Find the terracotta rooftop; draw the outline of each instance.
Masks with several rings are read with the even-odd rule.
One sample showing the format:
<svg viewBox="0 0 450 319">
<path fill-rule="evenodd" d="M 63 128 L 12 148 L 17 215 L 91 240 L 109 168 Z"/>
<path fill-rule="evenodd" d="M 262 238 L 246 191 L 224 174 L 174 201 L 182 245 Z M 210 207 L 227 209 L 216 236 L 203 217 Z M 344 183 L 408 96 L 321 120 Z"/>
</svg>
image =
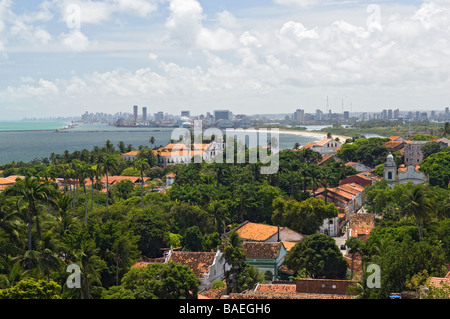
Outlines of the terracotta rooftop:
<svg viewBox="0 0 450 319">
<path fill-rule="evenodd" d="M 295 293 L 296 291 L 296 286 L 295 282 L 291 282 L 293 283 L 285 284 L 278 284 L 274 283 L 268 284 L 259 284 L 255 287 L 254 291 L 257 292 L 262 292 L 283 293 Z"/>
<path fill-rule="evenodd" d="M 373 228 L 374 226 L 374 215 L 372 214 L 355 214 L 351 216 L 350 224 L 351 234 L 352 237 L 357 237 L 363 235 L 368 235 Z"/>
<path fill-rule="evenodd" d="M 262 241 L 266 240 L 270 237 L 277 233 L 279 227 L 270 225 L 248 222 L 246 222 L 236 230 L 237 234 L 242 238 L 248 240 L 258 241 Z"/>
<path fill-rule="evenodd" d="M 289 251 L 297 244 L 297 242 L 293 242 L 283 241 L 282 242 L 286 250 Z"/>
<path fill-rule="evenodd" d="M 303 146 L 301 149 L 308 149 L 318 144 L 316 142 L 312 142 L 310 143 L 309 143 Z"/>
<path fill-rule="evenodd" d="M 198 278 L 204 277 L 204 274 L 209 272 L 209 266 L 212 265 L 216 255 L 216 252 L 197 252 L 177 251 L 173 251 L 170 258 L 170 261 L 176 262 L 181 264 L 186 265 L 191 269 Z"/>
<path fill-rule="evenodd" d="M 280 252 L 281 246 L 281 242 L 252 242 L 244 241 L 243 244 L 244 248 L 246 251 L 246 258 L 265 259 L 265 258 L 269 259 L 273 259 L 277 258 Z"/>
<path fill-rule="evenodd" d="M 445 277 L 430 277 L 429 282 L 429 286 L 436 288 L 449 288 L 450 286 L 450 273 L 449 271 Z"/>
<path fill-rule="evenodd" d="M 132 151 L 122 154 L 124 156 L 137 156 L 139 153 L 139 151 Z"/>
<path fill-rule="evenodd" d="M 385 142 L 384 145 L 385 146 L 390 149 L 393 149 L 399 146 L 399 145 L 404 144 L 404 141 L 388 141 L 390 142 Z"/>
<path fill-rule="evenodd" d="M 317 146 L 322 146 L 326 143 L 330 141 L 335 141 L 331 138 L 327 138 L 323 139 L 315 144 L 319 145 Z"/>
<path fill-rule="evenodd" d="M 326 162 L 335 156 L 334 154 L 324 154 L 323 156 L 322 154 L 322 159 L 316 164 L 319 165 L 319 166 Z"/>
</svg>

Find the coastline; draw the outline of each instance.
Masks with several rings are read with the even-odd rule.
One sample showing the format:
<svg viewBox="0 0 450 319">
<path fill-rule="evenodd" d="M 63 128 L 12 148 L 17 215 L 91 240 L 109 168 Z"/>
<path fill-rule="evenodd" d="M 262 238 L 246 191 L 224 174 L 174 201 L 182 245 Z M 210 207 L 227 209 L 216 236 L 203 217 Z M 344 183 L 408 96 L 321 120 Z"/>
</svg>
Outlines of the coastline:
<svg viewBox="0 0 450 319">
<path fill-rule="evenodd" d="M 304 130 L 300 131 L 292 130 L 286 130 L 280 129 L 277 131 L 281 134 L 304 136 L 313 137 L 319 139 L 317 140 L 321 140 L 327 137 L 327 133 L 322 132 L 318 131 L 310 131 Z M 345 140 L 350 138 L 352 137 L 341 135 L 336 135 L 332 134 L 332 139 L 339 138 L 340 142 L 345 142 Z M 235 131 L 246 132 L 252 132 L 257 133 L 259 129 L 235 129 Z M 270 132 L 269 130 L 268 133 Z"/>
<path fill-rule="evenodd" d="M 53 129 L 53 128 L 33 129 L 11 129 L 7 130 L 3 129 L 4 130 L 0 129 L 0 133 L 5 133 L 24 132 L 58 132 L 71 129 L 77 126 L 75 125 L 77 124 L 69 124 L 63 127 Z"/>
</svg>

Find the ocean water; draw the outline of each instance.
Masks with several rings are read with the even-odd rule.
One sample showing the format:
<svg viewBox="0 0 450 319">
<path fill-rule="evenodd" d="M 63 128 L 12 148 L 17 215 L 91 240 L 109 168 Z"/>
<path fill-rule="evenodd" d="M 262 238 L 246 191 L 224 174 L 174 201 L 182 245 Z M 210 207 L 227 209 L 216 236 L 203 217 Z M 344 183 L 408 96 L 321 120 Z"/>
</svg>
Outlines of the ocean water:
<svg viewBox="0 0 450 319">
<path fill-rule="evenodd" d="M 53 130 L 65 127 L 71 123 L 66 122 L 56 121 L 0 121 L 0 132 L 11 131 L 24 131 L 47 130 Z"/>
<path fill-rule="evenodd" d="M 147 146 L 153 146 L 166 145 L 170 140 L 172 136 L 173 128 L 128 128 L 124 127 L 120 128 L 103 124 L 80 124 L 73 128 L 56 132 L 53 130 L 64 127 L 70 123 L 54 122 L 0 122 L 0 165 L 8 163 L 21 161 L 28 162 L 34 159 L 50 158 L 51 153 L 62 154 L 66 149 L 70 152 L 86 149 L 91 150 L 96 146 L 103 147 L 108 139 L 116 148 L 120 141 L 124 142 L 126 146 L 130 144 L 137 149 L 140 145 Z M 302 145 L 321 139 L 314 136 L 306 136 L 280 133 L 279 137 L 280 149 L 292 149 L 297 141 Z M 155 139 L 155 144 L 151 145 L 148 141 L 152 135 Z"/>
</svg>

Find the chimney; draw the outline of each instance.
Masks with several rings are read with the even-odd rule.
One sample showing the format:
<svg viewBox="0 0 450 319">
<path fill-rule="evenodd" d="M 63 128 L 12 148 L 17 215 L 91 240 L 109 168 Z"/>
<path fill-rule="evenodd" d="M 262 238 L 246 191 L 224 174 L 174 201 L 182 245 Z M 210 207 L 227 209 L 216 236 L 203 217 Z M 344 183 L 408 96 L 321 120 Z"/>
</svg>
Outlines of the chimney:
<svg viewBox="0 0 450 319">
<path fill-rule="evenodd" d="M 277 242 L 280 242 L 280 227 L 278 224 L 277 229 Z"/>
</svg>

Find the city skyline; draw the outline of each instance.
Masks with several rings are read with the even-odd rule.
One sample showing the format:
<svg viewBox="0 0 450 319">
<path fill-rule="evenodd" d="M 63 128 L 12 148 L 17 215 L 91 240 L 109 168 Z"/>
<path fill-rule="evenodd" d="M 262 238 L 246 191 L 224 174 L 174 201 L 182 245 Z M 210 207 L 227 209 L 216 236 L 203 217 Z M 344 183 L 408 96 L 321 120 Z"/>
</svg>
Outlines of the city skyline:
<svg viewBox="0 0 450 319">
<path fill-rule="evenodd" d="M 260 114 L 291 113 L 300 108 L 311 114 L 318 110 L 338 112 L 379 112 L 383 109 L 410 111 L 444 110 L 450 103 L 450 2 L 445 0 L 405 1 L 385 1 L 249 0 L 244 1 L 196 0 L 104 0 L 24 1 L 0 0 L 0 120 L 18 120 L 25 117 L 78 116 L 85 111 L 111 113 L 126 111 L 136 105 L 147 107 L 149 115 L 159 111 L 175 114 L 187 109 L 192 114 L 202 114 L 225 108 L 236 114 Z"/>
</svg>

